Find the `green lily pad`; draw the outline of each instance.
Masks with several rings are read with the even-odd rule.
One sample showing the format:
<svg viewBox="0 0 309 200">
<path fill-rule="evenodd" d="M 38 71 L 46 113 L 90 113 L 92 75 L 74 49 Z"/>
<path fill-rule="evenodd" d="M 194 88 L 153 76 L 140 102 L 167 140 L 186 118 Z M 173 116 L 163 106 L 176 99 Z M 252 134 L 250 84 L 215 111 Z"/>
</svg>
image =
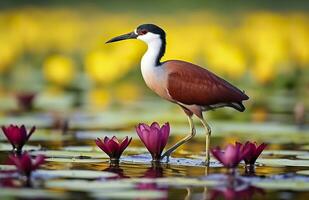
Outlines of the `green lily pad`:
<svg viewBox="0 0 309 200">
<path fill-rule="evenodd" d="M 0 165 L 0 171 L 9 171 L 16 170 L 16 169 L 15 165 Z"/>
<path fill-rule="evenodd" d="M 52 150 L 44 150 L 40 151 L 34 151 L 29 153 L 32 155 L 40 155 L 40 154 L 44 155 L 49 158 L 75 158 L 80 159 L 85 158 L 83 159 L 90 158 L 108 158 L 108 156 L 103 152 L 88 152 L 74 151 L 70 151 Z"/>
<path fill-rule="evenodd" d="M 35 125 L 38 127 L 49 127 L 53 122 L 51 118 L 42 117 L 36 116 L 26 116 L 10 117 L 9 116 L 2 118 L 1 116 L 0 119 L 0 124 L 4 125 L 15 124 L 19 124 L 19 125 L 23 124 L 27 127 L 31 127 L 31 126 Z"/>
<path fill-rule="evenodd" d="M 73 136 L 70 134 L 62 134 L 60 130 L 51 130 L 53 131 L 47 130 L 39 130 L 41 131 L 36 131 L 31 137 L 31 141 L 49 141 L 47 142 L 54 141 L 63 141 L 71 139 Z"/>
<path fill-rule="evenodd" d="M 98 163 L 107 162 L 107 160 L 105 159 L 87 159 L 71 158 L 47 158 L 46 161 L 51 162 L 57 162 L 62 163 L 60 162 L 71 163 Z"/>
<path fill-rule="evenodd" d="M 301 159 L 309 160 L 309 153 L 306 154 L 297 156 L 296 158 Z"/>
<path fill-rule="evenodd" d="M 11 151 L 12 149 L 12 145 L 8 143 L 0 143 L 0 151 Z M 23 150 L 28 151 L 34 150 L 38 150 L 42 148 L 40 146 L 36 146 L 26 145 L 23 147 Z"/>
<path fill-rule="evenodd" d="M 269 190 L 285 190 L 304 191 L 308 191 L 309 189 L 309 182 L 302 181 L 298 180 L 274 180 L 270 181 L 262 181 L 254 182 L 251 184 L 257 187 L 262 188 Z"/>
<path fill-rule="evenodd" d="M 296 156 L 298 155 L 309 154 L 305 151 L 289 150 L 264 150 L 262 153 L 262 155 L 281 155 L 285 156 L 283 155 L 290 156 Z"/>
<path fill-rule="evenodd" d="M 17 198 L 30 199 L 36 198 L 53 199 L 64 199 L 66 198 L 66 194 L 62 192 L 58 192 L 45 190 L 39 189 L 26 189 L 20 188 L 14 189 L 10 188 L 0 189 L 0 197 L 3 198 L 8 198 L 13 197 Z"/>
<path fill-rule="evenodd" d="M 114 199 L 159 199 L 166 198 L 167 194 L 167 192 L 158 190 L 126 190 L 122 191 L 115 191 L 99 192 L 95 192 L 90 195 L 95 198 Z"/>
<path fill-rule="evenodd" d="M 45 183 L 45 187 L 52 188 L 56 188 L 69 190 L 74 191 L 95 191 L 99 190 L 99 191 L 103 190 L 106 191 L 110 190 L 114 190 L 118 192 L 122 190 L 132 189 L 135 188 L 135 184 L 127 182 L 117 181 L 119 180 L 111 181 L 97 181 L 77 180 L 51 180 L 46 182 Z"/>
<path fill-rule="evenodd" d="M 302 175 L 308 175 L 309 177 L 309 170 L 299 170 L 301 171 L 297 171 L 296 173 Z"/>
<path fill-rule="evenodd" d="M 69 134 L 65 135 L 60 132 L 62 131 L 56 130 L 42 130 L 38 129 L 40 130 L 36 130 L 34 134 L 31 136 L 30 140 L 33 141 L 48 141 L 46 142 L 55 141 L 62 141 L 71 139 L 73 136 Z M 7 141 L 7 138 L 2 134 L 0 134 L 0 141 Z"/>
<path fill-rule="evenodd" d="M 102 151 L 99 147 L 95 146 L 66 146 L 68 147 L 64 147 L 63 150 L 69 151 L 82 152 L 102 152 Z M 139 153 L 144 153 L 148 152 L 146 148 L 144 147 L 130 147 L 130 146 L 125 150 L 124 155 L 127 152 L 141 154 Z"/>
<path fill-rule="evenodd" d="M 301 167 L 301 166 L 305 167 L 309 167 L 309 160 L 300 160 L 282 159 L 273 159 L 261 158 L 257 160 L 257 163 L 262 164 L 267 166 L 280 167 L 290 166 L 294 167 L 296 166 Z"/>
<path fill-rule="evenodd" d="M 127 136 L 131 137 L 134 139 L 138 139 L 138 135 L 132 130 L 133 131 L 80 131 L 76 132 L 75 136 L 79 139 L 94 140 L 98 138 L 102 138 L 106 136 L 108 137 L 112 137 L 115 136 L 118 138 L 123 138 Z"/>
<path fill-rule="evenodd" d="M 101 171 L 85 170 L 38 170 L 33 173 L 37 176 L 48 176 L 55 177 L 72 178 L 83 179 L 83 178 L 87 179 L 106 178 L 117 177 L 117 174 L 110 172 Z"/>
<path fill-rule="evenodd" d="M 84 152 L 98 152 L 102 151 L 99 147 L 95 146 L 67 146 L 62 148 L 64 149 L 62 150 L 69 151 Z"/>
<path fill-rule="evenodd" d="M 172 186 L 182 187 L 189 186 L 199 187 L 206 186 L 215 186 L 221 183 L 215 180 L 205 180 L 194 178 L 174 177 L 167 177 L 165 178 L 136 178 L 124 179 L 123 182 L 143 183 L 157 183 L 158 185 L 167 186 L 165 185 Z"/>
</svg>

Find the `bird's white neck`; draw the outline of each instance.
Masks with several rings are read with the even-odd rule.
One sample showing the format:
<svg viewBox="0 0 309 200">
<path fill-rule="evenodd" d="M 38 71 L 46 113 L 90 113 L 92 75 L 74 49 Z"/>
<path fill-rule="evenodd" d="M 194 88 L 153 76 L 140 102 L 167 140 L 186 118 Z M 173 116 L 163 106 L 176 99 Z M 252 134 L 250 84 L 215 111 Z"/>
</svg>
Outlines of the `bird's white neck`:
<svg viewBox="0 0 309 200">
<path fill-rule="evenodd" d="M 145 68 L 153 67 L 157 67 L 159 64 L 159 60 L 160 60 L 159 56 L 162 47 L 162 43 L 161 39 L 158 38 L 147 42 L 148 48 L 144 55 L 143 56 L 141 61 L 141 65 L 142 69 Z"/>
</svg>

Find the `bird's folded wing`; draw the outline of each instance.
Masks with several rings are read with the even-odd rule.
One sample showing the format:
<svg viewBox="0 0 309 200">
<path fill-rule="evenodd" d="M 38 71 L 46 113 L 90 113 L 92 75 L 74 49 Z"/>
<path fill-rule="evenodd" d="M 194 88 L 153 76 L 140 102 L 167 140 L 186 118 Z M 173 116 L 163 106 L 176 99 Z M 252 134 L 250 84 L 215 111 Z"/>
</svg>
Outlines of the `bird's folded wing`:
<svg viewBox="0 0 309 200">
<path fill-rule="evenodd" d="M 207 70 L 196 65 L 189 63 L 181 61 L 174 60 L 172 61 L 168 61 L 164 64 L 166 68 L 168 74 L 167 81 L 167 88 L 168 92 L 172 99 L 178 102 L 189 105 L 195 104 L 200 105 L 212 105 L 220 103 L 240 102 L 248 99 L 248 96 L 231 84 Z"/>
</svg>

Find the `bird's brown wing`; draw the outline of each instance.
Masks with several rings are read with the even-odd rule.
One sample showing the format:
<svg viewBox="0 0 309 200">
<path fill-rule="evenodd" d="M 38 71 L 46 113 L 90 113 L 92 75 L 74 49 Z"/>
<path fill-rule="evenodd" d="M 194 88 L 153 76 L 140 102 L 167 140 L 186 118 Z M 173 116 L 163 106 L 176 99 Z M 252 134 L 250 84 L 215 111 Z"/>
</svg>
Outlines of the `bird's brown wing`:
<svg viewBox="0 0 309 200">
<path fill-rule="evenodd" d="M 186 62 L 176 60 L 172 60 L 164 63 L 164 65 L 168 75 L 167 78 L 167 88 L 168 92 L 172 99 L 178 102 L 188 105 L 196 104 L 197 105 L 213 105 L 221 103 L 226 103 L 241 102 L 248 99 L 248 96 L 234 86 L 206 69 L 200 67 L 196 65 Z"/>
</svg>

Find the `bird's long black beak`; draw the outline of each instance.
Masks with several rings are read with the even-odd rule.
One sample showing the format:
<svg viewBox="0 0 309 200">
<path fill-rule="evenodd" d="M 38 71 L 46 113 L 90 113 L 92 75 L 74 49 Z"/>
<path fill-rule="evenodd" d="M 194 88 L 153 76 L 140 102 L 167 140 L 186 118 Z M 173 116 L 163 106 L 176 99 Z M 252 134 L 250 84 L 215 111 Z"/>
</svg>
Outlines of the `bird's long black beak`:
<svg viewBox="0 0 309 200">
<path fill-rule="evenodd" d="M 107 41 L 106 43 L 110 43 L 123 40 L 129 39 L 133 39 L 137 38 L 137 36 L 139 35 L 135 34 L 135 32 L 131 32 L 129 33 L 115 37 Z"/>
</svg>

